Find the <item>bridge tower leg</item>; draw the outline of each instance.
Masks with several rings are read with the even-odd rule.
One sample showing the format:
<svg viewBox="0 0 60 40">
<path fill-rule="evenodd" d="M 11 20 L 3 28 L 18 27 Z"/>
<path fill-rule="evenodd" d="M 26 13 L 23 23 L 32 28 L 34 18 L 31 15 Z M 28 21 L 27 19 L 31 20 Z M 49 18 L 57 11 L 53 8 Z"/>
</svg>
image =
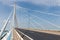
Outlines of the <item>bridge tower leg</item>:
<svg viewBox="0 0 60 40">
<path fill-rule="evenodd" d="M 18 26 L 18 24 L 16 14 L 16 2 L 14 3 L 14 7 L 13 18 L 13 26 L 17 28 Z"/>
</svg>

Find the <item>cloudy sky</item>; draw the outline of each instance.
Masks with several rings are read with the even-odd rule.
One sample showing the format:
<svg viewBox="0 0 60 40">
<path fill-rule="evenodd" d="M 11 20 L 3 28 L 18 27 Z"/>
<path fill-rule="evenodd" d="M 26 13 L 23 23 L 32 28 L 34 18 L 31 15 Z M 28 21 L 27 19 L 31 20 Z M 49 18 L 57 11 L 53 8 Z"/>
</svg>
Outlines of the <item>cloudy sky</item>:
<svg viewBox="0 0 60 40">
<path fill-rule="evenodd" d="M 30 28 L 43 29 L 53 29 L 51 30 L 55 29 L 53 30 L 59 30 L 60 28 L 60 0 L 0 0 L 0 26 L 1 24 L 0 28 L 2 28 L 2 26 L 8 17 L 9 15 L 13 10 L 14 1 L 16 1 L 16 12 L 18 21 L 19 27 L 26 28 Z M 11 20 L 9 21 L 13 22 Z M 11 19 L 13 18 L 9 18 Z M 9 26 L 9 25 L 8 24 L 8 26 Z M 8 28 L 8 27 L 7 26 L 7 28 Z"/>
</svg>

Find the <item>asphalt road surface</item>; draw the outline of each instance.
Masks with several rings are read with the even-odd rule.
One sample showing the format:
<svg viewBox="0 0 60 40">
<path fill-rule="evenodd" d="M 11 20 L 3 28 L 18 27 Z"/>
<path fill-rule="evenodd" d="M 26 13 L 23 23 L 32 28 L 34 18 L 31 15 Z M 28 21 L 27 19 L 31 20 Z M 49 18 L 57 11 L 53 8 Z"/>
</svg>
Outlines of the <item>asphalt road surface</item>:
<svg viewBox="0 0 60 40">
<path fill-rule="evenodd" d="M 40 32 L 33 31 L 29 30 L 19 29 L 15 29 L 21 31 L 22 32 L 30 37 L 35 40 L 60 40 L 60 35 L 51 34 Z"/>
</svg>

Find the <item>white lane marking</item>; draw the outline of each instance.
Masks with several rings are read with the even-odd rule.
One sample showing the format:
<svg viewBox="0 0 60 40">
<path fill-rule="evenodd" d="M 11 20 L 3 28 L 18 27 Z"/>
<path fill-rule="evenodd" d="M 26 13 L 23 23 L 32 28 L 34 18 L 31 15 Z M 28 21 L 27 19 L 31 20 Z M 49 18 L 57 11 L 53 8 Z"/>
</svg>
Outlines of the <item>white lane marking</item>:
<svg viewBox="0 0 60 40">
<path fill-rule="evenodd" d="M 22 40 L 23 40 L 23 39 L 16 30 L 15 31 L 17 34 L 21 39 Z"/>
<path fill-rule="evenodd" d="M 18 30 L 20 33 L 24 35 L 31 40 L 35 40 L 33 39 L 22 32 Z"/>
</svg>

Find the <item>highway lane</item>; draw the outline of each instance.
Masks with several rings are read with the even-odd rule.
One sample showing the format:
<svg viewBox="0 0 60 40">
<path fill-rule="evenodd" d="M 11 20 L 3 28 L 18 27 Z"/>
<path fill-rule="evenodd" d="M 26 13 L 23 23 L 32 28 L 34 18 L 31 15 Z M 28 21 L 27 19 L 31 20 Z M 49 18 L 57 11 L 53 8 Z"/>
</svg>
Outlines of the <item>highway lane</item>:
<svg viewBox="0 0 60 40">
<path fill-rule="evenodd" d="M 51 34 L 40 32 L 33 31 L 29 30 L 21 29 L 16 29 L 18 32 L 20 31 L 32 38 L 35 40 L 60 40 L 60 35 Z M 19 31 L 18 31 L 18 30 L 19 30 Z"/>
</svg>

